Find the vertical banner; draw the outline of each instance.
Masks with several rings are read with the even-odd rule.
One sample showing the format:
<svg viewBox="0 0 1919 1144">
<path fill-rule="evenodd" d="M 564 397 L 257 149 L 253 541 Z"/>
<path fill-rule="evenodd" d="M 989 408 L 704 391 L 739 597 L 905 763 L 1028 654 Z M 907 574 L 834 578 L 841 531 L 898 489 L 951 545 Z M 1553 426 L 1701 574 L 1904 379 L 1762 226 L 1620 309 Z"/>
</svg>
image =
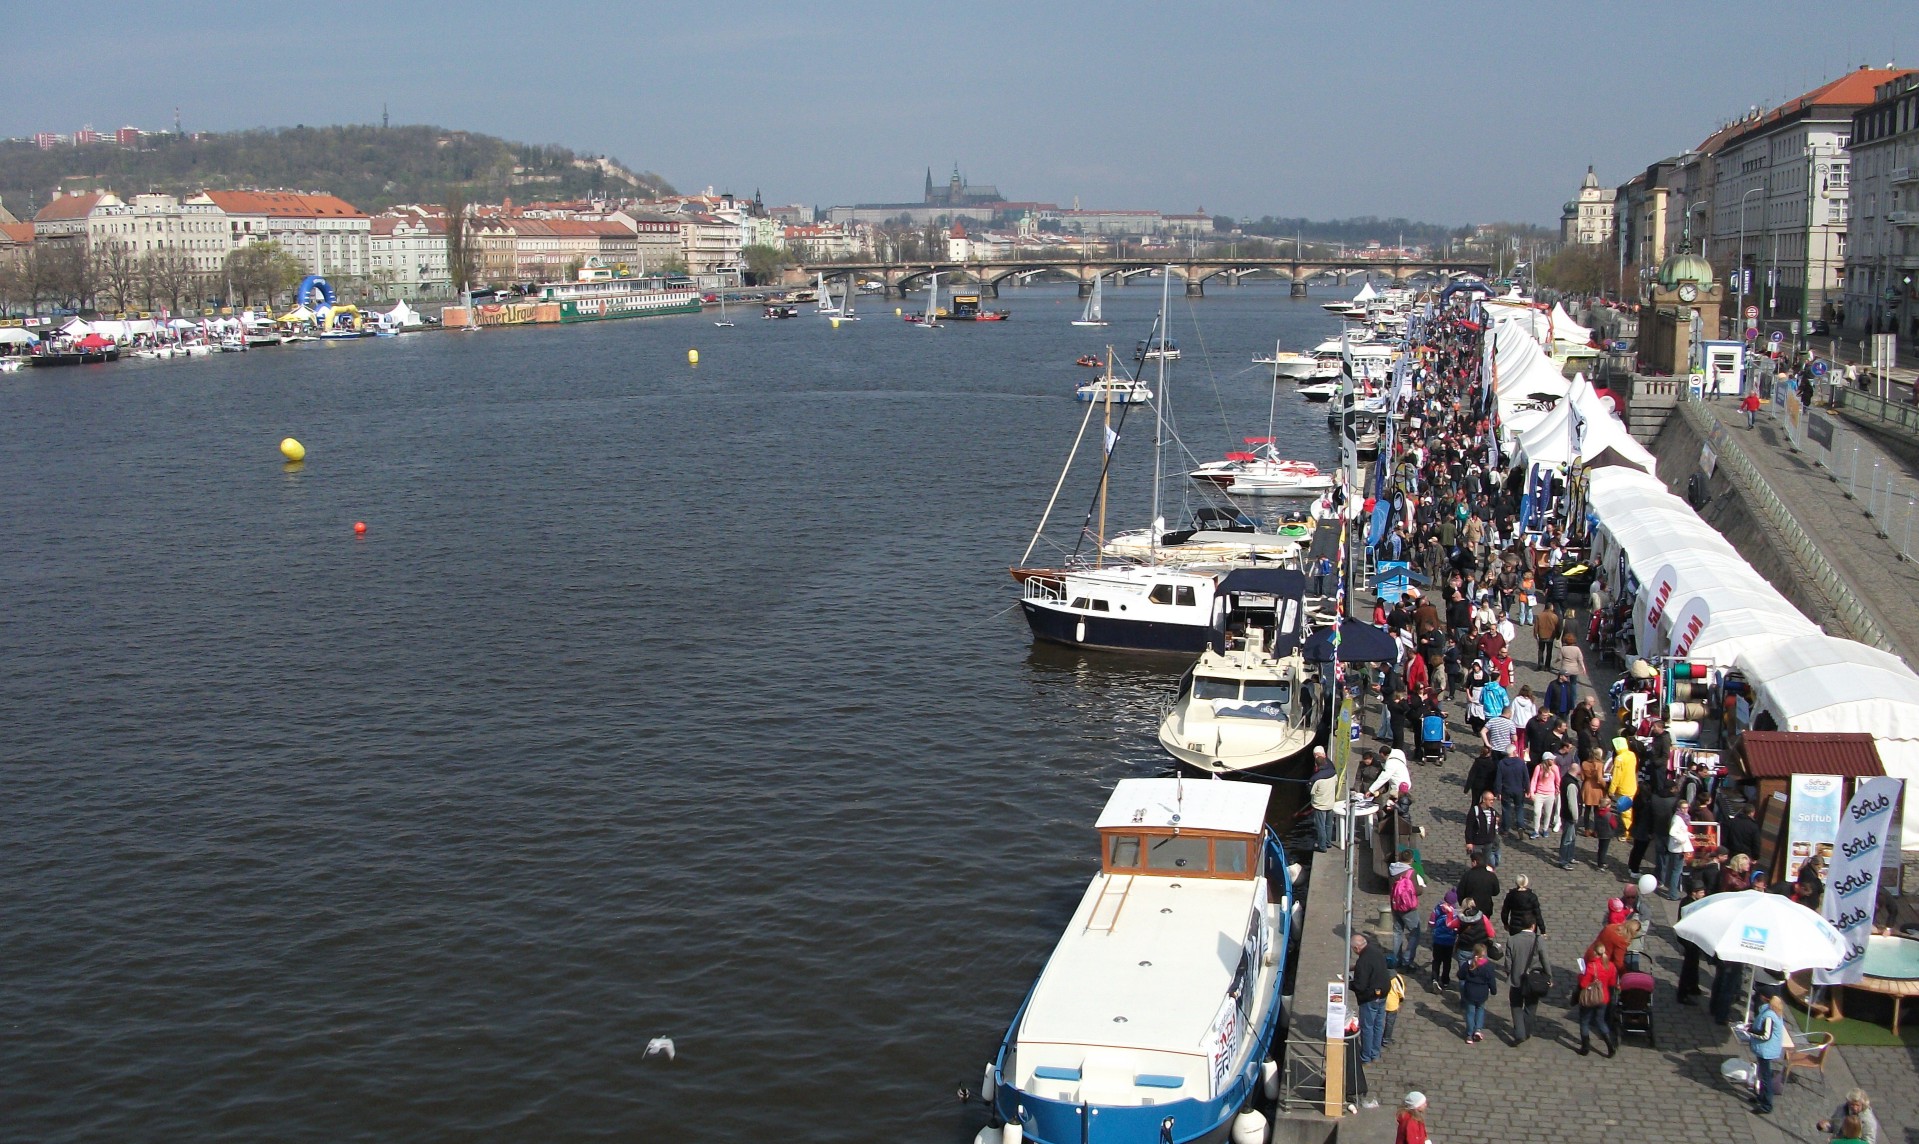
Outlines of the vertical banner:
<svg viewBox="0 0 1919 1144">
<path fill-rule="evenodd" d="M 1846 938 L 1847 958 L 1835 969 L 1815 971 L 1813 982 L 1818 985 L 1853 984 L 1863 977 L 1863 962 L 1872 923 L 1883 854 L 1897 827 L 1892 815 L 1900 800 L 1902 779 L 1875 776 L 1860 780 L 1840 822 L 1823 901 L 1823 915 Z"/>
<path fill-rule="evenodd" d="M 1797 880 L 1799 868 L 1810 858 L 1829 859 L 1838 833 L 1842 807 L 1843 781 L 1838 776 L 1795 774 L 1791 776 L 1791 791 L 1787 823 L 1787 860 L 1783 880 L 1790 883 Z M 1649 621 L 1649 627 L 1656 624 L 1656 616 Z"/>
</svg>

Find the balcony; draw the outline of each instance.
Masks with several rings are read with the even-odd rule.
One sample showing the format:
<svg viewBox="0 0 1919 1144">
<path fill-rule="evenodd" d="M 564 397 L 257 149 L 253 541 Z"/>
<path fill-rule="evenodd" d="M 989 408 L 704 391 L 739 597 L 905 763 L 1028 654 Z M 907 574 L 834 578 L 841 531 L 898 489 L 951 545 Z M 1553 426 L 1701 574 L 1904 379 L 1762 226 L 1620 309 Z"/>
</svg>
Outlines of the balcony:
<svg viewBox="0 0 1919 1144">
<path fill-rule="evenodd" d="M 1919 168 L 1909 165 L 1893 168 L 1889 173 L 1889 180 L 1892 184 L 1896 185 L 1919 180 Z"/>
<path fill-rule="evenodd" d="M 1898 226 L 1906 226 L 1919 225 L 1919 211 L 1908 210 L 1887 211 L 1886 218 L 1891 225 Z"/>
</svg>

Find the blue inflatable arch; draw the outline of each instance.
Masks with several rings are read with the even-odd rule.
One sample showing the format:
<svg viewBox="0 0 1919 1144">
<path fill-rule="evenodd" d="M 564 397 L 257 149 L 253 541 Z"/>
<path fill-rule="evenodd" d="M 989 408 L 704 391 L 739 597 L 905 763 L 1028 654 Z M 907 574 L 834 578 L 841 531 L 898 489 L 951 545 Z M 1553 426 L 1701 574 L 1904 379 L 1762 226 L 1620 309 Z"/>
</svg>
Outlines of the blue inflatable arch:
<svg viewBox="0 0 1919 1144">
<path fill-rule="evenodd" d="M 295 293 L 294 300 L 296 305 L 311 305 L 311 297 L 316 294 L 323 300 L 325 307 L 330 308 L 336 304 L 335 294 L 324 278 L 316 275 L 308 275 L 301 281 Z M 321 307 L 313 306 L 316 310 Z"/>
</svg>

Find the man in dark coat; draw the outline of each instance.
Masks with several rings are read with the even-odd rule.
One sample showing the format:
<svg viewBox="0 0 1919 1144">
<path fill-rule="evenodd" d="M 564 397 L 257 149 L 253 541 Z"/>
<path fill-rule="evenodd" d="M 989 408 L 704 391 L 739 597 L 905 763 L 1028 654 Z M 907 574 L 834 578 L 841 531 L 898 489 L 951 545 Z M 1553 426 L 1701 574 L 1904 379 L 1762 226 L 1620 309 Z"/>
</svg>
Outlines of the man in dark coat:
<svg viewBox="0 0 1919 1144">
<path fill-rule="evenodd" d="M 1491 911 L 1500 900 L 1500 882 L 1496 873 L 1487 866 L 1484 855 L 1477 854 L 1473 857 L 1470 867 L 1461 878 L 1456 888 L 1456 893 L 1462 908 L 1468 900 L 1477 901 L 1483 911 Z"/>
<path fill-rule="evenodd" d="M 1386 993 L 1389 983 L 1389 971 L 1380 945 L 1367 934 L 1355 934 L 1351 942 L 1355 957 L 1350 987 L 1360 1020 L 1360 1062 L 1369 1064 L 1378 1059 L 1383 1039 Z"/>
<path fill-rule="evenodd" d="M 1750 859 L 1756 859 L 1759 846 L 1759 828 L 1748 808 L 1742 807 L 1722 824 L 1722 843 L 1732 855 L 1744 854 Z"/>
</svg>

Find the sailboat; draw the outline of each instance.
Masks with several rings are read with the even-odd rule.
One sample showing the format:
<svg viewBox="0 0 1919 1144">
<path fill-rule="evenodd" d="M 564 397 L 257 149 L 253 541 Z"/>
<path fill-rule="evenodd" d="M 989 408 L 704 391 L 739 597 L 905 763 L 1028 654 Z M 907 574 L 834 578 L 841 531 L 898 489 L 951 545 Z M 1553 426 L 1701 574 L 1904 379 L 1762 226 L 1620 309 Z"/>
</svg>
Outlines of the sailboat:
<svg viewBox="0 0 1919 1144">
<path fill-rule="evenodd" d="M 726 309 L 726 289 L 723 277 L 717 292 L 720 309 L 720 319 L 714 322 L 715 326 L 721 328 L 733 327 L 735 323 L 728 319 Z"/>
<path fill-rule="evenodd" d="M 1073 327 L 1103 327 L 1108 324 L 1102 319 L 1102 291 L 1103 275 L 1094 279 L 1092 292 L 1089 296 L 1081 318 L 1072 322 Z"/>
<path fill-rule="evenodd" d="M 833 298 L 825 283 L 823 271 L 817 275 L 817 303 L 816 308 L 819 315 L 831 319 L 839 318 L 841 314 L 841 308 L 833 303 Z"/>
<path fill-rule="evenodd" d="M 931 274 L 929 290 L 929 303 L 923 319 L 918 325 L 923 329 L 929 329 L 938 328 L 939 296 L 939 276 L 937 272 Z"/>
<path fill-rule="evenodd" d="M 855 297 L 857 290 L 857 276 L 848 276 L 838 317 L 840 321 L 857 321 L 861 320 L 855 315 Z"/>
</svg>

